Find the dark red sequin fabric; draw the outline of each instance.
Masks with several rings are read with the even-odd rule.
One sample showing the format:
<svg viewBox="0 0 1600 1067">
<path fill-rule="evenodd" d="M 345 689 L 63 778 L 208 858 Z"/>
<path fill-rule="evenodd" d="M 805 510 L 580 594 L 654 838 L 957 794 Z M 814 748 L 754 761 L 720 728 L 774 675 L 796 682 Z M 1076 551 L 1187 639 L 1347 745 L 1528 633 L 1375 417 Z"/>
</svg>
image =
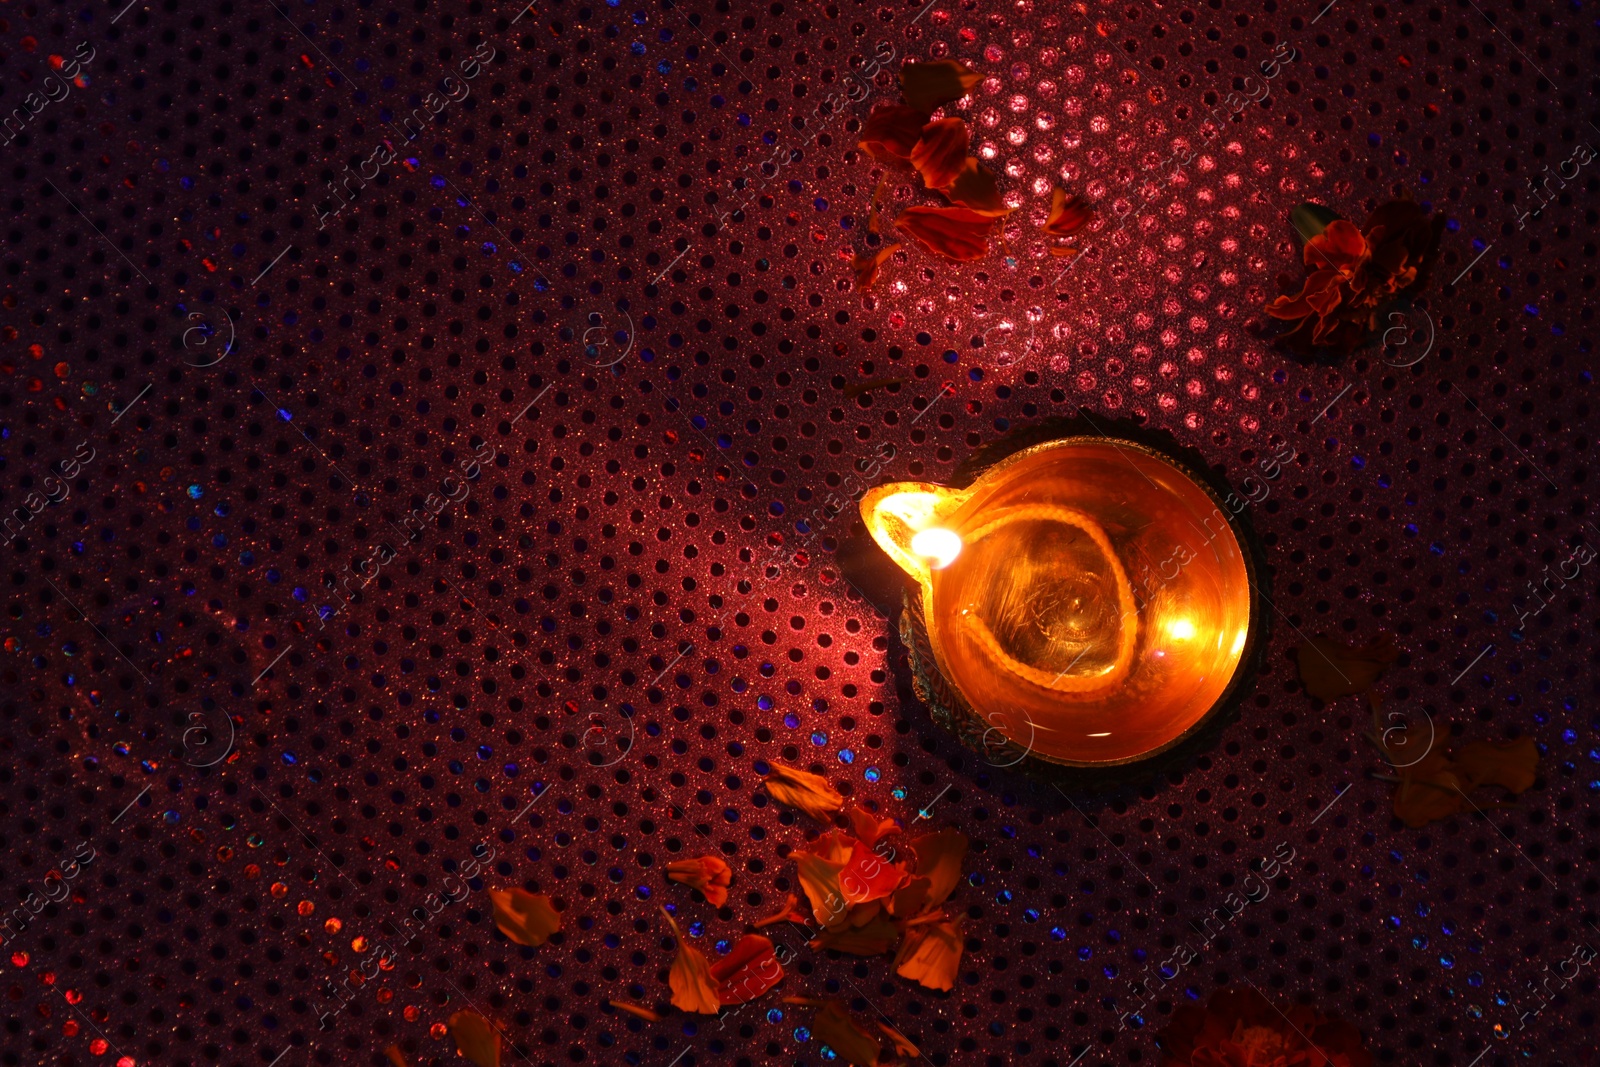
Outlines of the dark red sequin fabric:
<svg viewBox="0 0 1600 1067">
<path fill-rule="evenodd" d="M 1595 8 L 1586 2 L 906 3 L 596 0 L 497 5 L 369 0 L 0 2 L 0 164 L 6 177 L 0 303 L 0 493 L 5 525 L 0 711 L 1 1064 L 276 1067 L 459 1063 L 446 1020 L 471 1009 L 504 1026 L 503 1066 L 834 1063 L 797 997 L 828 998 L 906 1035 L 931 1066 L 1158 1064 L 1158 1030 L 1221 987 L 1249 987 L 1353 1022 L 1378 1064 L 1468 1067 L 1594 1062 L 1598 733 L 1591 486 L 1596 249 Z M 917 703 L 894 621 L 840 573 L 862 492 L 885 479 L 944 482 L 978 445 L 1078 410 L 1164 432 L 1257 491 L 1250 515 L 1272 566 L 1273 636 L 1256 689 L 1212 750 L 1144 785 L 1071 798 L 965 748 Z M 852 802 L 916 827 L 959 827 L 974 841 L 952 901 L 968 938 L 954 990 L 932 993 L 875 959 L 808 949 L 798 928 L 766 931 L 794 954 L 780 990 L 716 1018 L 668 1009 L 669 903 L 687 939 L 713 959 L 799 887 L 790 855 L 819 829 L 760 788 L 771 764 L 821 772 Z M 951 264 L 907 243 L 857 292 L 852 257 L 877 247 L 871 221 L 932 197 L 856 147 L 871 107 L 898 101 L 902 62 L 958 58 L 983 76 L 954 114 L 1014 210 L 982 260 Z M 1449 219 L 1429 288 L 1375 325 L 1374 345 L 1327 363 L 1297 361 L 1273 349 L 1264 305 L 1303 270 L 1289 212 L 1310 200 L 1355 220 L 1402 194 Z M 1541 758 L 1535 787 L 1412 830 L 1392 814 L 1390 768 L 1365 735 L 1404 724 L 1442 745 L 1533 737 Z M 1383 706 L 1308 697 L 1290 650 L 1317 634 L 1360 645 L 1383 632 L 1402 650 L 1381 683 Z M 536 950 L 497 934 L 486 890 L 510 885 L 554 897 L 564 929 Z M 669 860 L 710 854 L 733 867 L 729 903 L 717 910 L 663 877 Z M 1076 258 L 1051 256 L 1041 231 L 1058 185 L 1095 207 Z"/>
</svg>

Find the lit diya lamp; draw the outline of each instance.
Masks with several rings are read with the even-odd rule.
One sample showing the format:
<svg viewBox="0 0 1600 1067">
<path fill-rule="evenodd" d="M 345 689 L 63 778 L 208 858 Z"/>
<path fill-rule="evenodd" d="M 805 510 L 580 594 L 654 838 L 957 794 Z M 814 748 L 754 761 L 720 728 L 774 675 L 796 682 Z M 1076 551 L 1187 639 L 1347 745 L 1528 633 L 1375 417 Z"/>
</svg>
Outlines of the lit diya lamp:
<svg viewBox="0 0 1600 1067">
<path fill-rule="evenodd" d="M 1196 736 L 1237 693 L 1251 672 L 1265 621 L 1253 540 L 1242 523 L 1243 499 L 1190 473 L 1178 460 L 1152 446 L 1100 436 L 1069 436 L 1025 447 L 983 469 L 966 488 L 900 482 L 869 490 L 860 507 L 867 529 L 890 558 L 918 583 L 901 624 L 920 696 L 972 745 L 1003 767 L 1030 758 L 1074 768 L 1110 768 L 1148 759 Z"/>
</svg>

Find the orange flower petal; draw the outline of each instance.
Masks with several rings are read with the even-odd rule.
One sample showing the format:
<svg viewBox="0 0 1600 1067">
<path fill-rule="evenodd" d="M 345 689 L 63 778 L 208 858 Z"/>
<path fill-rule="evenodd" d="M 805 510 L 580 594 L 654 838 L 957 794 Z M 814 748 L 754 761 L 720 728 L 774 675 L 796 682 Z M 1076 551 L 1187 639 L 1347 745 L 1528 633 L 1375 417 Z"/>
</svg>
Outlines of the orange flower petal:
<svg viewBox="0 0 1600 1067">
<path fill-rule="evenodd" d="M 857 291 L 864 291 L 876 281 L 880 268 L 900 246 L 899 242 L 885 245 L 874 251 L 868 251 L 857 254 L 852 261 L 855 275 L 855 287 Z M 876 219 L 875 212 L 872 219 Z"/>
<path fill-rule="evenodd" d="M 407 1063 L 401 1051 L 397 1045 L 391 1044 L 385 1048 L 384 1053 L 386 1058 L 396 1067 L 408 1067 Z"/>
<path fill-rule="evenodd" d="M 799 809 L 818 821 L 825 823 L 831 821 L 831 816 L 842 808 L 844 799 L 825 779 L 818 775 L 773 764 L 765 781 L 766 792 L 780 803 Z"/>
<path fill-rule="evenodd" d="M 887 861 L 864 844 L 858 843 L 837 878 L 847 902 L 853 904 L 876 900 L 886 896 L 905 885 L 909 878 L 907 872 Z"/>
<path fill-rule="evenodd" d="M 1398 659 L 1399 651 L 1387 635 L 1381 635 L 1364 646 L 1347 646 L 1337 641 L 1321 636 L 1311 638 L 1297 649 L 1297 663 L 1300 676 L 1308 694 L 1327 703 L 1344 696 L 1365 693 L 1377 682 L 1389 665 Z"/>
<path fill-rule="evenodd" d="M 880 819 L 856 805 L 845 814 L 851 825 L 851 832 L 859 841 L 869 847 L 875 846 L 882 838 L 900 833 L 901 829 L 892 818 Z"/>
<path fill-rule="evenodd" d="M 840 883 L 840 874 L 844 864 L 834 862 L 816 854 L 804 852 L 795 852 L 798 880 L 810 903 L 815 920 L 823 926 L 833 925 L 842 919 L 848 906 Z"/>
<path fill-rule="evenodd" d="M 964 943 L 959 919 L 946 919 L 939 922 L 924 923 L 907 929 L 905 941 L 896 957 L 894 965 L 897 974 L 915 981 L 927 988 L 945 991 L 951 990 L 958 972 Z"/>
<path fill-rule="evenodd" d="M 772 941 L 762 935 L 747 934 L 738 941 L 726 956 L 710 966 L 711 977 L 718 983 L 718 997 L 722 1005 L 742 1004 L 763 994 L 779 983 L 785 975 L 776 957 Z"/>
<path fill-rule="evenodd" d="M 1467 783 L 1469 789 L 1481 785 L 1498 785 L 1517 795 L 1532 787 L 1537 779 L 1539 756 L 1537 745 L 1530 736 L 1513 741 L 1506 742 L 1474 741 L 1464 746 L 1453 762 L 1456 770 Z"/>
<path fill-rule="evenodd" d="M 1093 217 L 1094 211 L 1083 198 L 1074 194 L 1069 197 L 1064 189 L 1058 187 L 1054 190 L 1051 210 L 1043 229 L 1045 235 L 1053 237 L 1068 237 L 1082 229 Z"/>
<path fill-rule="evenodd" d="M 1367 241 L 1355 224 L 1343 219 L 1335 219 L 1320 233 L 1311 238 L 1306 244 L 1303 254 L 1304 265 L 1310 270 L 1332 270 L 1347 275 L 1352 273 L 1372 254 Z"/>
<path fill-rule="evenodd" d="M 642 1019 L 653 1022 L 659 1022 L 663 1021 L 663 1016 L 652 1010 L 626 1001 L 610 1000 L 607 1002 L 614 1008 Z"/>
<path fill-rule="evenodd" d="M 928 252 L 955 261 L 969 261 L 981 258 L 988 253 L 988 238 L 995 226 L 995 218 L 963 207 L 942 207 L 916 206 L 904 210 L 895 220 L 894 226 Z"/>
<path fill-rule="evenodd" d="M 672 916 L 664 912 L 677 942 L 677 953 L 669 973 L 669 987 L 671 991 L 671 1003 L 683 1011 L 715 1015 L 722 1008 L 718 992 L 718 982 L 712 977 L 709 963 L 703 953 L 685 940 Z"/>
<path fill-rule="evenodd" d="M 898 1030 L 880 1021 L 876 1025 L 891 1041 L 895 1048 L 895 1054 L 913 1059 L 921 1057 L 921 1053 L 917 1046 Z"/>
<path fill-rule="evenodd" d="M 507 890 L 489 889 L 495 924 L 504 935 L 518 944 L 536 947 L 545 943 L 551 935 L 560 929 L 560 916 L 548 896 L 529 893 L 519 888 Z"/>
<path fill-rule="evenodd" d="M 965 121 L 958 118 L 946 118 L 931 122 L 924 126 L 910 154 L 910 163 L 922 177 L 925 187 L 932 189 L 941 189 L 955 181 L 960 174 L 968 157 L 969 133 Z"/>
<path fill-rule="evenodd" d="M 985 216 L 997 217 L 1010 213 L 1013 209 L 1008 206 L 1001 195 L 992 173 L 981 166 L 975 157 L 966 157 L 957 178 L 939 190 L 954 203 Z"/>
<path fill-rule="evenodd" d="M 981 80 L 981 75 L 960 62 L 952 60 L 941 60 L 929 62 L 908 62 L 903 66 L 899 77 L 904 101 L 913 108 L 929 113 L 968 94 Z"/>
<path fill-rule="evenodd" d="M 930 885 L 924 909 L 940 906 L 950 896 L 961 875 L 961 867 L 970 843 L 966 835 L 950 828 L 913 839 L 907 843 L 916 857 L 915 875 L 929 879 Z"/>
<path fill-rule="evenodd" d="M 758 929 L 784 922 L 790 922 L 804 925 L 810 921 L 803 912 L 798 909 L 798 897 L 792 893 L 787 895 L 784 905 L 776 912 L 755 922 L 753 926 Z"/>
<path fill-rule="evenodd" d="M 666 867 L 666 876 L 668 880 L 688 885 L 700 891 L 714 907 L 722 907 L 728 899 L 727 887 L 731 884 L 731 870 L 723 860 L 714 856 L 700 857 L 669 862 Z"/>
<path fill-rule="evenodd" d="M 1464 783 L 1444 754 L 1434 749 L 1414 766 L 1401 769 L 1401 782 L 1397 785 L 1393 799 L 1393 811 L 1408 827 L 1417 828 L 1459 813 L 1467 803 L 1462 788 Z"/>
<path fill-rule="evenodd" d="M 459 1011 L 449 1017 L 448 1024 L 449 1030 L 456 1043 L 458 1053 L 478 1067 L 499 1067 L 502 1042 L 500 1033 L 484 1016 L 472 1011 Z"/>
<path fill-rule="evenodd" d="M 863 125 L 859 147 L 880 162 L 901 168 L 909 167 L 909 159 L 928 120 L 928 112 L 901 105 L 881 104 L 875 107 Z"/>
<path fill-rule="evenodd" d="M 861 1067 L 874 1067 L 882 1052 L 881 1041 L 857 1024 L 840 1003 L 831 1001 L 824 1004 L 814 1017 L 811 1029 L 813 1037 L 833 1050 L 840 1060 Z"/>
<path fill-rule="evenodd" d="M 824 930 L 820 935 L 809 943 L 812 948 L 820 950 L 830 949 L 858 956 L 874 956 L 888 953 L 900 936 L 900 930 L 897 924 L 882 913 L 876 902 L 860 907 L 873 909 L 875 913 L 869 921 L 859 925 L 848 922 L 842 926 Z"/>
<path fill-rule="evenodd" d="M 912 879 L 903 887 L 886 899 L 886 906 L 890 913 L 901 918 L 910 918 L 920 913 L 927 904 L 931 888 L 931 879 L 924 877 L 917 877 Z"/>
</svg>

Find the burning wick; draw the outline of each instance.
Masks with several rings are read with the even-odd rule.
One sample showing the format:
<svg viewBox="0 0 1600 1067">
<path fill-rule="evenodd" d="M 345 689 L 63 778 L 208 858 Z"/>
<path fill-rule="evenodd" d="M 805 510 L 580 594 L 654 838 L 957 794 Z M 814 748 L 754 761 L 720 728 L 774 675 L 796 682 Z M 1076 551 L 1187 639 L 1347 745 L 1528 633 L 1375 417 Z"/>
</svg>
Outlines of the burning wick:
<svg viewBox="0 0 1600 1067">
<path fill-rule="evenodd" d="M 913 552 L 929 559 L 931 569 L 942 569 L 950 565 L 960 553 L 963 542 L 959 535 L 949 529 L 934 527 L 917 532 L 910 541 L 910 547 Z"/>
</svg>

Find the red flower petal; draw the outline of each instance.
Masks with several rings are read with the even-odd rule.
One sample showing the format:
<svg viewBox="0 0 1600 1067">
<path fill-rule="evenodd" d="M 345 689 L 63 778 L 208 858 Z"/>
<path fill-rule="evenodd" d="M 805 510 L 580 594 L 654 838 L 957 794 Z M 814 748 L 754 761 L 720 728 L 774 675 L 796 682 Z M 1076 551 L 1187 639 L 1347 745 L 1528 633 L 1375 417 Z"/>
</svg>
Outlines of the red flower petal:
<svg viewBox="0 0 1600 1067">
<path fill-rule="evenodd" d="M 1093 216 L 1094 211 L 1083 198 L 1075 194 L 1069 196 L 1064 189 L 1057 187 L 1054 191 L 1051 211 L 1044 227 L 1044 235 L 1054 237 L 1067 237 L 1075 233 L 1088 223 Z"/>
<path fill-rule="evenodd" d="M 1370 249 L 1365 238 L 1353 223 L 1343 219 L 1336 219 L 1328 224 L 1325 230 L 1308 241 L 1303 254 L 1305 266 L 1314 271 L 1329 270 L 1348 275 L 1360 266 L 1370 255 Z"/>
<path fill-rule="evenodd" d="M 946 118 L 931 122 L 923 127 L 918 141 L 910 153 L 910 162 L 922 177 L 926 188 L 941 189 L 953 183 L 960 174 L 968 156 L 969 134 L 965 121 L 958 118 Z"/>
<path fill-rule="evenodd" d="M 917 206 L 906 209 L 895 220 L 895 227 L 930 253 L 956 261 L 969 261 L 982 258 L 988 251 L 988 238 L 995 225 L 995 218 L 963 207 L 939 207 Z"/>
<path fill-rule="evenodd" d="M 847 902 L 853 904 L 880 899 L 889 895 L 909 881 L 907 872 L 884 859 L 864 844 L 857 843 L 849 860 L 839 875 L 839 885 Z"/>
<path fill-rule="evenodd" d="M 862 129 L 860 147 L 880 162 L 903 168 L 909 165 L 909 159 L 928 120 L 928 113 L 904 105 L 880 104 L 873 109 Z"/>
<path fill-rule="evenodd" d="M 940 191 L 954 203 L 987 216 L 1002 216 L 1014 210 L 1006 204 L 998 189 L 993 174 L 981 166 L 976 158 L 968 156 L 964 160 L 960 172 L 952 182 Z"/>
<path fill-rule="evenodd" d="M 777 960 L 772 942 L 762 935 L 748 934 L 741 938 L 727 955 L 710 966 L 711 977 L 718 983 L 718 997 L 723 1005 L 741 1004 L 760 996 L 778 984 L 784 976 L 781 966 Z"/>
<path fill-rule="evenodd" d="M 924 109 L 929 113 L 949 103 L 955 102 L 968 94 L 982 79 L 981 75 L 958 61 L 945 59 L 927 62 L 909 62 L 904 65 L 899 76 L 903 99 L 911 106 Z"/>
</svg>

